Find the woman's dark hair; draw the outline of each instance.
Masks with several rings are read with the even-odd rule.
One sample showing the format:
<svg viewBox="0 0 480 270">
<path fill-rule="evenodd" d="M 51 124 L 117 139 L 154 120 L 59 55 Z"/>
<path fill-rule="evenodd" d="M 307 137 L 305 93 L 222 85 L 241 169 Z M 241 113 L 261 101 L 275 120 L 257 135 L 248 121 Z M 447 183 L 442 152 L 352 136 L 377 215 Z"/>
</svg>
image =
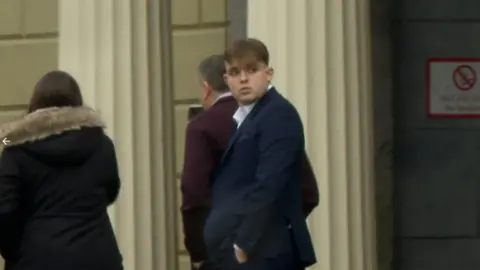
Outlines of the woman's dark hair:
<svg viewBox="0 0 480 270">
<path fill-rule="evenodd" d="M 52 71 L 47 73 L 39 80 L 35 86 L 33 94 L 31 98 L 28 110 L 29 113 L 36 111 L 36 110 L 51 107 L 77 107 L 83 105 L 83 100 L 79 86 L 75 79 L 71 75 L 66 72 L 60 71 Z"/>
</svg>

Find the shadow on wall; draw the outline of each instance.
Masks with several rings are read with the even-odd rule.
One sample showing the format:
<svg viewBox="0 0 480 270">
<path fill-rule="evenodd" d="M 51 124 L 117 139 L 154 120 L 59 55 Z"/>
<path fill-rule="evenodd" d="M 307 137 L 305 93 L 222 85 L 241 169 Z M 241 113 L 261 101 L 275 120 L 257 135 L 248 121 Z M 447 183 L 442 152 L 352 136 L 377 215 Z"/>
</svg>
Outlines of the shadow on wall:
<svg viewBox="0 0 480 270">
<path fill-rule="evenodd" d="M 375 191 L 377 242 L 377 250 L 378 270 L 393 270 L 393 246 L 394 224 L 393 218 L 394 214 L 393 199 L 393 111 L 392 103 L 393 89 L 393 74 L 391 21 L 393 12 L 393 0 L 371 0 L 371 17 L 372 51 L 373 86 L 375 155 Z"/>
</svg>

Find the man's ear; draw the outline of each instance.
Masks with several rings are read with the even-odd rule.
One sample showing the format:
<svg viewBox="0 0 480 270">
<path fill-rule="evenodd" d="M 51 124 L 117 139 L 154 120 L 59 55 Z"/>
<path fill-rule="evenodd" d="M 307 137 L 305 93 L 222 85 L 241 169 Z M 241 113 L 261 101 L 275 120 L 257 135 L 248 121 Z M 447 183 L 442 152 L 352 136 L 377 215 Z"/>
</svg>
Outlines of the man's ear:
<svg viewBox="0 0 480 270">
<path fill-rule="evenodd" d="M 203 88 L 207 89 L 211 87 L 210 86 L 207 81 L 203 81 L 202 84 Z"/>
<path fill-rule="evenodd" d="M 274 75 L 274 69 L 271 67 L 269 67 L 266 72 L 267 72 L 267 76 L 270 83 L 273 79 Z"/>
<path fill-rule="evenodd" d="M 223 78 L 226 84 L 228 85 L 228 75 L 225 73 L 223 76 Z"/>
<path fill-rule="evenodd" d="M 204 101 L 207 97 L 208 99 L 209 93 L 209 89 L 210 89 L 209 85 L 206 81 L 202 81 L 202 98 Z"/>
</svg>

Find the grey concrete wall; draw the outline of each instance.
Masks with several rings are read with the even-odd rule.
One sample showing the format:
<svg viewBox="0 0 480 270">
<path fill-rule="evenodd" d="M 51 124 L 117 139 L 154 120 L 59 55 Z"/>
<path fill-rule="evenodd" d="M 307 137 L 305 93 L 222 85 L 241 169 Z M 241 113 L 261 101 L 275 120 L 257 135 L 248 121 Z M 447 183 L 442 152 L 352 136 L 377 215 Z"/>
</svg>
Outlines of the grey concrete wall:
<svg viewBox="0 0 480 270">
<path fill-rule="evenodd" d="M 480 57 L 480 0 L 394 0 L 396 13 L 392 31 L 394 36 L 395 74 L 394 108 L 395 126 L 394 168 L 395 172 L 395 234 L 396 238 L 395 261 L 396 268 L 400 270 L 461 270 L 480 269 L 480 251 L 478 203 L 480 167 L 478 163 L 480 159 L 480 120 L 470 119 L 428 119 L 426 111 L 426 83 L 425 68 L 427 57 Z"/>
</svg>

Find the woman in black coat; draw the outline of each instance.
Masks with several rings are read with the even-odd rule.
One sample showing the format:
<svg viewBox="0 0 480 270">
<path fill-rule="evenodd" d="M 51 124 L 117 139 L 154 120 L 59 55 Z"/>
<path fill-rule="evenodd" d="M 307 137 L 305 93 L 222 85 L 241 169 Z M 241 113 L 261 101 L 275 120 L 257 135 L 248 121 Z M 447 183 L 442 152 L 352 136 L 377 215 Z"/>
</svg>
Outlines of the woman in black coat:
<svg viewBox="0 0 480 270">
<path fill-rule="evenodd" d="M 116 200 L 120 187 L 120 183 L 114 146 L 103 130 L 104 124 L 100 117 L 94 110 L 83 106 L 82 98 L 79 87 L 75 80 L 65 72 L 53 71 L 45 75 L 36 85 L 30 102 L 29 113 L 23 118 L 0 127 L 0 140 L 5 143 L 0 159 L 0 251 L 6 262 L 5 270 L 119 270 L 123 269 L 121 256 L 106 208 Z"/>
</svg>

